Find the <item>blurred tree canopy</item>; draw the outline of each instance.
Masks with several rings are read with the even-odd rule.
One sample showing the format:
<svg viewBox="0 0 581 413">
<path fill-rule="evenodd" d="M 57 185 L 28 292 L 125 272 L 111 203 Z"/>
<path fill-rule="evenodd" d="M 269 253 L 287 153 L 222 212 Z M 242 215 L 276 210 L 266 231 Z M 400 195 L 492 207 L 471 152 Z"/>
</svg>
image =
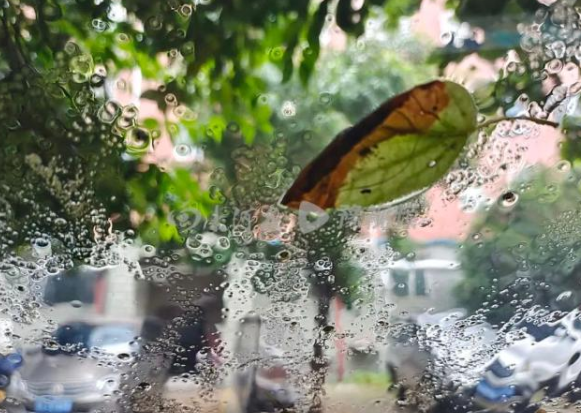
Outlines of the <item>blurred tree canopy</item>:
<svg viewBox="0 0 581 413">
<path fill-rule="evenodd" d="M 301 166 L 325 145 L 336 133 L 391 96 L 437 75 L 436 68 L 425 64 L 427 57 L 421 44 L 393 36 L 368 36 L 387 28 L 397 28 L 399 19 L 418 10 L 421 1 L 371 0 L 356 4 L 350 0 L 261 0 L 255 1 L 167 0 L 2 0 L 0 11 L 0 170 L 0 236 L 0 255 L 42 237 L 55 238 L 78 257 L 87 257 L 93 239 L 106 236 L 114 220 L 116 229 L 136 228 L 145 242 L 183 245 L 193 226 L 177 222 L 172 211 L 195 210 L 207 218 L 216 207 L 233 198 L 237 207 L 256 206 L 257 197 L 274 203 Z M 461 22 L 487 29 L 482 41 L 470 30 L 459 30 L 431 54 L 431 61 L 441 68 L 473 52 L 491 61 L 514 49 L 522 61 L 502 69 L 497 78 L 474 93 L 483 114 L 507 112 L 524 93 L 533 101 L 545 99 L 540 84 L 547 75 L 543 69 L 550 59 L 579 60 L 569 44 L 540 56 L 556 27 L 573 24 L 561 9 L 541 5 L 535 0 L 495 0 L 483 6 L 480 0 L 456 0 L 447 2 Z M 164 133 L 176 141 L 199 145 L 216 169 L 210 178 L 213 188 L 200 181 L 188 166 L 162 167 L 145 159 Z M 116 92 L 137 93 L 118 76 L 136 68 L 150 86 L 135 97 L 155 102 L 164 119 L 142 118 L 136 105 L 121 105 L 112 100 Z M 322 50 L 320 35 L 333 26 L 350 36 L 346 51 Z M 544 20 L 540 38 L 517 33 L 518 22 Z M 566 0 L 563 7 L 572 9 L 578 2 Z M 340 281 L 331 285 L 339 290 L 349 283 Z M 248 164 L 259 165 L 249 174 Z M 337 254 L 329 247 L 325 254 Z"/>
<path fill-rule="evenodd" d="M 581 280 L 581 208 L 581 194 L 578 183 L 581 176 L 578 170 L 572 170 L 568 161 L 561 161 L 555 168 L 533 167 L 511 184 L 511 189 L 503 194 L 492 207 L 473 224 L 471 237 L 464 243 L 462 253 L 462 264 L 466 277 L 457 288 L 457 295 L 463 305 L 472 310 L 484 312 L 493 322 L 506 321 L 518 308 L 539 305 L 566 310 L 577 304 L 581 300 L 578 287 Z"/>
<path fill-rule="evenodd" d="M 496 114 L 500 108 L 505 113 L 524 95 L 532 102 L 543 102 L 546 98 L 546 93 L 543 89 L 543 82 L 549 79 L 558 86 L 560 82 L 559 77 L 561 69 L 568 63 L 580 63 L 581 55 L 577 52 L 580 40 L 573 34 L 579 27 L 579 19 L 575 10 L 581 3 L 576 0 L 562 0 L 546 5 L 536 0 L 494 0 L 487 2 L 475 0 L 454 0 L 446 2 L 446 6 L 454 10 L 456 17 L 461 24 L 442 37 L 443 48 L 435 48 L 429 60 L 443 69 L 451 62 L 458 62 L 470 55 L 474 54 L 480 58 L 492 62 L 506 58 L 509 51 L 514 55 L 499 72 L 497 77 L 473 92 L 482 114 L 489 115 Z M 535 108 L 530 111 L 532 116 L 546 115 L 543 111 Z M 553 65 L 559 69 L 552 70 Z"/>
<path fill-rule="evenodd" d="M 532 19 L 535 13 L 545 7 L 536 0 L 493 0 L 486 2 L 475 0 L 452 0 L 447 2 L 446 6 L 454 10 L 459 21 L 468 24 L 473 28 L 481 28 L 486 30 L 486 37 L 480 41 L 476 41 L 469 33 L 462 38 L 457 34 L 449 37 L 445 47 L 434 52 L 434 57 L 438 58 L 443 66 L 450 61 L 457 61 L 472 53 L 478 53 L 481 57 L 491 60 L 505 56 L 507 50 L 513 49 L 518 52 L 521 37 L 517 29 L 518 24 Z"/>
<path fill-rule="evenodd" d="M 577 291 L 581 275 L 579 268 L 581 249 L 576 231 L 581 195 L 578 185 L 580 152 L 578 120 L 572 118 L 562 126 L 567 137 L 560 146 L 563 160 L 557 168 L 531 167 L 510 184 L 511 188 L 491 207 L 482 212 L 473 224 L 468 238 L 462 246 L 461 258 L 466 277 L 456 290 L 460 302 L 472 310 L 483 312 L 494 322 L 506 321 L 518 308 L 538 304 L 553 308 L 566 309 L 580 301 Z M 554 113 L 556 120 L 565 113 L 572 116 L 578 111 L 576 86 L 562 86 L 561 76 L 566 65 L 577 66 L 581 57 L 577 52 L 580 39 L 565 34 L 576 31 L 579 26 L 579 16 L 573 10 L 580 5 L 576 0 L 559 1 L 546 6 L 536 1 L 520 0 L 501 0 L 484 3 L 470 0 L 448 2 L 460 20 L 470 25 L 470 29 L 481 28 L 486 32 L 479 42 L 470 34 L 462 38 L 452 36 L 445 48 L 434 51 L 431 59 L 443 66 L 475 52 L 478 57 L 491 61 L 504 57 L 510 49 L 513 54 L 512 63 L 506 64 L 499 74 L 498 78 L 475 92 L 482 114 L 496 113 L 500 107 L 506 115 L 512 116 L 520 110 L 533 116 L 547 117 Z M 514 205 L 506 206 L 512 198 Z"/>
<path fill-rule="evenodd" d="M 318 70 L 311 75 L 308 87 L 304 87 L 295 79 L 284 83 L 270 70 L 264 76 L 268 92 L 268 106 L 279 109 L 271 112 L 270 121 L 276 139 L 285 141 L 285 149 L 281 154 L 287 158 L 287 169 L 294 165 L 303 166 L 312 159 L 313 154 L 320 152 L 340 131 L 355 123 L 391 96 L 401 93 L 415 85 L 429 81 L 438 75 L 435 67 L 424 63 L 429 49 L 414 38 L 399 38 L 393 33 L 382 39 L 367 39 L 363 42 L 350 42 L 344 50 L 324 50 L 318 61 Z M 236 175 L 236 163 L 229 157 L 224 157 L 225 148 L 232 150 L 241 144 L 240 135 L 227 131 L 220 142 L 210 141 L 205 144 L 205 152 L 223 168 L 230 186 L 243 178 Z M 272 134 L 258 134 L 254 141 L 256 145 L 269 145 L 272 141 Z M 286 188 L 279 186 L 277 196 L 281 196 Z M 253 177 L 259 181 L 261 177 Z"/>
<path fill-rule="evenodd" d="M 196 208 L 207 216 L 218 201 L 188 173 L 162 170 L 156 165 L 143 166 L 142 160 L 164 132 L 176 139 L 185 133 L 197 144 L 219 143 L 230 133 L 248 144 L 258 136 L 272 136 L 276 120 L 271 105 L 262 101 L 271 84 L 290 81 L 293 76 L 306 86 L 321 52 L 320 35 L 324 28 L 333 22 L 346 33 L 356 37 L 363 34 L 367 17 L 385 6 L 392 15 L 391 22 L 413 9 L 382 0 L 368 1 L 355 10 L 349 1 L 212 1 L 74 0 L 4 0 L 0 9 L 0 120 L 4 126 L 0 130 L 3 146 L 0 155 L 2 202 L 7 207 L 1 216 L 3 241 L 0 250 L 4 253 L 37 237 L 55 237 L 78 256 L 86 255 L 96 227 L 106 233 L 109 218 L 116 220 L 116 228 L 129 228 L 137 224 L 128 221 L 130 210 L 140 213 L 137 222 L 148 242 L 183 242 L 169 212 L 178 208 Z M 141 118 L 135 105 L 122 106 L 111 100 L 116 89 L 132 94 L 131 86 L 117 80 L 120 72 L 136 68 L 147 81 L 155 81 L 159 86 L 142 92 L 142 98 L 154 100 L 165 115 L 165 120 Z M 274 75 L 269 78 L 261 71 L 268 66 Z"/>
</svg>

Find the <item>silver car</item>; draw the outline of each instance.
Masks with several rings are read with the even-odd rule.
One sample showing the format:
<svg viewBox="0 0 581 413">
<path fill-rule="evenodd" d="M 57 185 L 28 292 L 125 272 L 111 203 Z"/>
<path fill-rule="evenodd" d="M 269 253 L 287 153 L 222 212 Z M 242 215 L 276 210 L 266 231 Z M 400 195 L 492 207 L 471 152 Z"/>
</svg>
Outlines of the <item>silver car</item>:
<svg viewBox="0 0 581 413">
<path fill-rule="evenodd" d="M 245 316 L 240 326 L 240 333 L 236 349 L 236 353 L 241 366 L 236 372 L 235 387 L 241 413 L 278 412 L 293 410 L 299 398 L 297 390 L 290 380 L 290 374 L 283 362 L 285 354 L 283 350 L 268 345 L 260 339 L 262 320 L 257 316 Z"/>
<path fill-rule="evenodd" d="M 130 410 L 129 396 L 127 390 L 148 391 L 155 385 L 162 386 L 167 376 L 167 370 L 155 360 L 143 357 L 138 339 L 140 324 L 132 322 L 119 322 L 95 323 L 80 321 L 61 325 L 54 334 L 42 347 L 23 352 L 24 362 L 22 368 L 13 374 L 10 385 L 7 390 L 7 412 L 67 413 L 80 412 L 122 412 Z"/>
<path fill-rule="evenodd" d="M 418 315 L 414 319 L 394 325 L 389 335 L 387 358 L 387 369 L 392 381 L 399 403 L 414 407 L 420 407 L 430 410 L 450 412 L 455 411 L 460 412 L 460 409 L 442 409 L 440 405 L 450 396 L 462 392 L 464 388 L 470 388 L 477 383 L 489 360 L 493 355 L 490 350 L 497 334 L 489 324 L 481 321 L 468 323 L 465 309 L 453 309 L 448 311 L 433 314 L 428 312 Z M 435 387 L 440 395 L 446 395 L 437 400 L 433 399 L 429 390 Z"/>
</svg>

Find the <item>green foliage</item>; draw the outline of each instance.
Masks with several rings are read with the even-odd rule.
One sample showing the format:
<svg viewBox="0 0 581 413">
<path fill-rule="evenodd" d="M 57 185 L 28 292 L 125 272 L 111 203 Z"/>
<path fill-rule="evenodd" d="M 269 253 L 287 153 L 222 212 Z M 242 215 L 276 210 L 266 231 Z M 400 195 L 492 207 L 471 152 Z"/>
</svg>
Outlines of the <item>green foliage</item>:
<svg viewBox="0 0 581 413">
<path fill-rule="evenodd" d="M 581 107 L 577 104 L 573 113 L 565 114 L 560 122 L 564 133 L 567 139 L 565 139 L 561 148 L 561 153 L 562 157 L 572 163 L 577 169 L 581 164 Z"/>
<path fill-rule="evenodd" d="M 320 52 L 319 35 L 336 12 L 349 34 L 360 35 L 369 4 L 356 11 L 341 7 L 333 9 L 330 1 L 316 2 L 309 1 L 199 2 L 196 6 L 184 1 L 105 0 L 101 1 L 22 0 L 7 1 L 1 10 L 0 45 L 5 52 L 0 57 L 0 98 L 3 148 L 0 164 L 4 170 L 0 183 L 6 192 L 1 201 L 11 207 L 1 217 L 7 224 L 2 235 L 11 242 L 2 244 L 2 252 L 27 240 L 30 233 L 69 234 L 64 228 L 54 228 L 54 222 L 80 226 L 89 246 L 93 225 L 106 227 L 109 216 L 117 220 L 116 227 L 122 229 L 133 225 L 128 219 L 130 209 L 137 213 L 144 239 L 150 242 L 179 242 L 181 237 L 168 212 L 177 208 L 197 207 L 205 214 L 214 202 L 189 173 L 182 169 L 167 174 L 151 164 L 145 174 L 138 165 L 164 127 L 173 138 L 184 132 L 195 142 L 207 141 L 220 146 L 229 135 L 250 143 L 258 136 L 267 137 L 273 132 L 272 108 L 261 99 L 271 85 L 259 71 L 266 67 L 277 68 L 276 78 L 289 81 L 298 66 L 301 81 L 306 84 L 313 75 Z M 108 85 L 121 71 L 136 68 L 147 79 L 163 83 L 163 87 L 144 91 L 143 97 L 155 101 L 163 113 L 177 117 L 177 123 L 152 118 L 140 120 L 135 107 L 122 107 L 111 101 Z M 81 206 L 74 208 L 67 204 L 75 195 L 75 189 Z M 229 153 L 221 147 L 218 162 Z M 360 18 L 355 26 L 349 25 L 356 13 Z M 80 246 L 80 240 L 68 240 L 70 245 Z M 58 193 L 60 184 L 67 192 Z"/>
<path fill-rule="evenodd" d="M 309 46 L 303 54 L 303 58 L 299 70 L 300 78 L 303 84 L 307 83 L 314 68 L 320 52 L 320 43 L 319 38 L 327 17 L 330 0 L 323 0 L 312 18 L 312 23 L 307 34 L 307 39 Z"/>
<path fill-rule="evenodd" d="M 133 177 L 128 183 L 129 194 L 132 200 L 133 209 L 141 215 L 143 220 L 140 229 L 143 241 L 154 245 L 158 245 L 163 242 L 172 242 L 177 246 L 182 245 L 184 241 L 183 234 L 180 234 L 171 214 L 179 211 L 198 210 L 203 217 L 209 217 L 214 205 L 219 203 L 215 200 L 211 199 L 209 193 L 203 191 L 186 170 L 182 169 L 167 172 L 163 172 L 152 165 L 147 171 Z"/>
<path fill-rule="evenodd" d="M 371 7 L 383 5 L 384 1 L 365 2 L 362 8 L 353 11 L 350 2 L 276 0 L 213 2 L 126 0 L 121 1 L 7 0 L 0 12 L 0 47 L 6 52 L 0 56 L 0 82 L 3 128 L 0 132 L 6 143 L 0 163 L 7 170 L 1 182 L 9 195 L 10 212 L 10 228 L 26 228 L 27 221 L 36 222 L 39 214 L 53 214 L 71 222 L 84 219 L 84 234 L 90 234 L 96 219 L 102 225 L 108 225 L 106 214 L 97 219 L 85 211 L 67 211 L 64 197 L 57 198 L 43 177 L 26 165 L 25 157 L 39 153 L 44 164 L 60 155 L 69 162 L 52 165 L 57 168 L 83 171 L 83 206 L 89 211 L 105 211 L 116 219 L 119 230 L 134 225 L 127 219 L 130 209 L 138 213 L 140 225 L 148 241 L 178 242 L 181 238 L 168 216 L 170 209 L 197 205 L 205 212 L 210 202 L 207 194 L 185 170 L 166 174 L 152 165 L 144 174 L 138 165 L 164 128 L 174 140 L 185 133 L 196 143 L 204 142 L 216 148 L 214 162 L 228 164 L 228 142 L 240 143 L 269 138 L 278 119 L 264 98 L 274 83 L 296 79 L 295 70 L 305 86 L 314 75 L 321 50 L 319 36 L 329 22 L 336 20 L 347 33 L 356 36 L 361 34 Z M 161 87 L 143 91 L 143 98 L 154 100 L 167 119 L 140 119 L 134 107 L 123 108 L 112 102 L 108 84 L 122 71 L 137 68 L 146 79 L 162 83 Z M 125 117 L 125 111 L 132 114 L 122 128 L 113 121 L 104 123 L 99 114 L 105 113 L 114 118 Z M 22 243 L 27 231 L 7 231 L 14 244 Z M 27 201 L 41 199 L 46 203 L 41 207 L 24 206 Z M 14 189 L 18 186 L 35 188 L 25 197 Z"/>
<path fill-rule="evenodd" d="M 581 279 L 581 250 L 579 226 L 581 222 L 581 192 L 578 186 L 579 172 L 569 168 L 568 163 L 560 163 L 557 168 L 532 171 L 525 174 L 512 184 L 512 191 L 505 194 L 472 228 L 472 235 L 465 243 L 462 250 L 462 264 L 466 277 L 456 289 L 457 295 L 463 305 L 472 310 L 482 310 L 494 322 L 504 321 L 520 307 L 536 304 L 565 309 L 573 303 L 579 302 L 578 286 Z"/>
<path fill-rule="evenodd" d="M 344 381 L 346 383 L 350 383 L 360 385 L 375 387 L 379 387 L 384 389 L 389 388 L 392 382 L 387 374 L 382 372 L 356 371 L 346 377 Z"/>
<path fill-rule="evenodd" d="M 7 211 L 2 216 L 5 225 L 0 225 L 0 237 L 5 241 L 0 244 L 0 255 L 13 247 L 45 235 L 55 236 L 75 255 L 82 256 L 89 245 L 92 226 L 107 226 L 108 215 L 100 209 L 107 204 L 114 213 L 122 210 L 124 198 L 124 178 L 132 167 L 131 162 L 121 162 L 124 136 L 134 129 L 132 115 L 113 105 L 108 105 L 96 96 L 103 85 L 102 79 L 97 73 L 87 77 L 79 63 L 85 57 L 72 47 L 66 54 L 61 54 L 53 71 L 41 73 L 27 66 L 0 81 L 0 123 L 5 126 L 0 129 L 2 148 L 0 152 L 0 185 L 3 189 L 0 200 L 7 205 Z M 86 59 L 87 68 L 91 60 Z"/>
<path fill-rule="evenodd" d="M 412 15 L 416 11 L 418 10 L 421 4 L 421 0 L 393 0 L 386 2 L 384 9 L 386 13 L 389 18 L 388 23 L 389 27 L 395 29 L 401 17 Z"/>
<path fill-rule="evenodd" d="M 256 132 L 269 133 L 269 125 L 257 117 L 257 97 L 267 92 L 266 86 L 255 71 L 265 65 L 275 65 L 280 71 L 283 81 L 290 80 L 298 64 L 300 79 L 306 83 L 313 73 L 320 50 L 319 37 L 327 22 L 333 20 L 333 13 L 338 24 L 349 34 L 357 36 L 362 34 L 369 8 L 384 1 L 365 2 L 359 10 L 352 10 L 350 1 L 340 1 L 334 11 L 329 7 L 332 1 L 312 2 L 308 0 L 286 1 L 259 0 L 251 3 L 241 1 L 219 2 L 200 2 L 195 5 L 185 1 L 104 0 L 97 5 L 89 1 L 68 2 L 57 0 L 44 1 L 24 0 L 3 11 L 9 24 L 15 29 L 25 30 L 31 35 L 25 40 L 4 36 L 4 44 L 13 43 L 14 61 L 20 63 L 27 62 L 43 68 L 50 68 L 55 55 L 61 51 L 69 40 L 73 39 L 99 63 L 114 72 L 139 66 L 144 76 L 164 82 L 164 90 L 160 93 L 148 90 L 144 96 L 156 100 L 162 110 L 168 109 L 163 97 L 171 92 L 179 103 L 200 110 L 199 120 L 208 128 L 212 117 L 216 115 L 239 124 L 247 141 L 252 141 Z M 160 58 L 168 60 L 171 70 L 165 70 Z M 204 100 L 204 107 L 195 104 Z"/>
<path fill-rule="evenodd" d="M 521 95 L 526 95 L 531 101 L 541 101 L 545 98 L 545 94 L 542 88 L 542 83 L 535 80 L 530 72 L 506 72 L 502 71 L 497 81 L 486 84 L 482 86 L 473 93 L 480 112 L 487 115 L 493 115 L 497 113 L 499 108 L 502 108 L 505 112 L 512 107 Z"/>
</svg>

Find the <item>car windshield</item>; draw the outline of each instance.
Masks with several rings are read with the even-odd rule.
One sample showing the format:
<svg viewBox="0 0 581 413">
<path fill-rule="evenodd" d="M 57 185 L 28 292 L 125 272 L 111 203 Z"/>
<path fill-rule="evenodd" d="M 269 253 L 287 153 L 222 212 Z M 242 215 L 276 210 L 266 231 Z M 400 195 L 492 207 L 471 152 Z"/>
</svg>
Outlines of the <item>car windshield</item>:
<svg viewBox="0 0 581 413">
<path fill-rule="evenodd" d="M 134 326 L 128 325 L 124 325 L 101 326 L 97 326 L 93 328 L 89 337 L 88 343 L 90 347 L 96 347 L 103 348 L 112 347 L 118 345 L 126 345 L 134 341 L 138 335 Z"/>
<path fill-rule="evenodd" d="M 558 324 L 551 324 L 545 323 L 539 324 L 532 322 L 530 323 L 524 323 L 518 326 L 522 331 L 531 336 L 537 341 L 541 341 L 548 337 L 552 336 L 558 328 L 564 328 Z"/>
<path fill-rule="evenodd" d="M 0 0 L 0 412 L 89 413 L 227 412 L 232 413 L 504 413 L 569 412 L 581 405 L 581 142 L 581 0 Z"/>
<path fill-rule="evenodd" d="M 500 378 L 506 378 L 511 376 L 514 372 L 514 368 L 512 368 L 503 364 L 498 360 L 496 360 L 489 366 L 489 370 L 495 375 Z"/>
</svg>

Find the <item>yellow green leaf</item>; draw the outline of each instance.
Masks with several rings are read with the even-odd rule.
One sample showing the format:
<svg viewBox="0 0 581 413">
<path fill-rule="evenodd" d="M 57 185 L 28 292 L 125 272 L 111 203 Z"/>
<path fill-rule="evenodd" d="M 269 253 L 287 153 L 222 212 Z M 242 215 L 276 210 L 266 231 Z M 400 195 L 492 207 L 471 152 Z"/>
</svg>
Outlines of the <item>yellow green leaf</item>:
<svg viewBox="0 0 581 413">
<path fill-rule="evenodd" d="M 299 207 L 301 202 L 306 201 L 325 209 L 346 205 L 370 206 L 399 200 L 431 186 L 447 172 L 461 152 L 468 138 L 477 129 L 477 109 L 470 93 L 460 85 L 449 81 L 434 81 L 414 88 L 389 100 L 354 126 L 340 133 L 331 144 L 304 169 L 283 198 L 282 204 L 295 208 Z"/>
</svg>

